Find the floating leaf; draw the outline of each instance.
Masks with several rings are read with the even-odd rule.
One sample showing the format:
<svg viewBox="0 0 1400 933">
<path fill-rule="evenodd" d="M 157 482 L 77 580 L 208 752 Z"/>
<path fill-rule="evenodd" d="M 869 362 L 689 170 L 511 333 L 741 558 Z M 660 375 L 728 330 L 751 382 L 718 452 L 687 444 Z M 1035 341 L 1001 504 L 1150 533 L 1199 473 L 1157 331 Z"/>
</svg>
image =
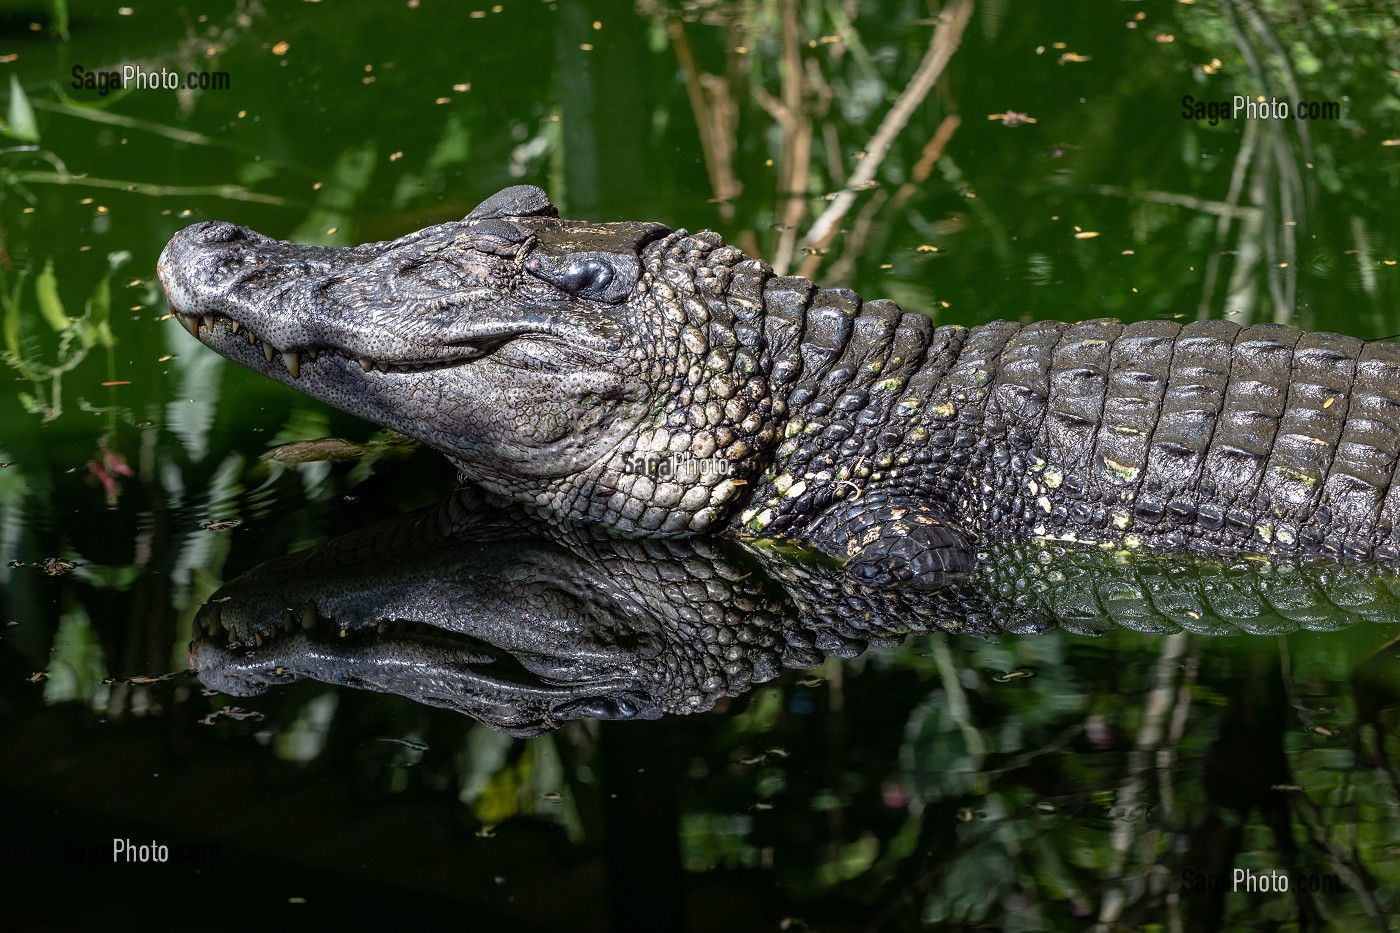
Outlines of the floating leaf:
<svg viewBox="0 0 1400 933">
<path fill-rule="evenodd" d="M 318 462 L 351 462 L 359 459 L 369 452 L 370 446 L 352 443 L 338 438 L 322 438 L 281 445 L 262 454 L 261 459 L 288 464 L 296 464 Z"/>
</svg>

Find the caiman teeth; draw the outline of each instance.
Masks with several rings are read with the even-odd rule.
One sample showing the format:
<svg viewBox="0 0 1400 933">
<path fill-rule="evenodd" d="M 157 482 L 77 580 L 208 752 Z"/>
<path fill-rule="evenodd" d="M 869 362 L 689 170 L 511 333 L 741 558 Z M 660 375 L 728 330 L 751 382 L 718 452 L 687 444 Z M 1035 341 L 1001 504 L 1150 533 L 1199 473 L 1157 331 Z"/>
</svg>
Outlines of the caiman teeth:
<svg viewBox="0 0 1400 933">
<path fill-rule="evenodd" d="M 439 361 L 393 361 L 377 360 L 368 356 L 354 356 L 352 351 L 329 348 L 283 349 L 256 335 L 253 329 L 221 314 L 190 314 L 182 312 L 171 313 L 191 335 L 202 342 L 216 334 L 220 322 L 227 322 L 229 336 L 243 338 L 250 347 L 260 348 L 267 363 L 271 364 L 280 355 L 291 377 L 300 380 L 302 365 L 317 362 L 323 353 L 329 353 L 353 363 L 357 361 L 362 371 L 368 373 L 377 370 L 381 373 L 414 373 L 429 369 L 451 366 L 477 355 L 474 351 L 467 355 Z M 206 326 L 209 330 L 207 335 L 201 334 Z"/>
<path fill-rule="evenodd" d="M 301 637 L 382 637 L 391 635 L 441 638 L 452 636 L 431 624 L 419 620 L 378 618 L 373 624 L 360 627 L 348 627 L 323 611 L 313 598 L 309 598 L 300 609 L 289 607 L 281 609 L 280 618 L 264 620 L 261 624 L 249 625 L 246 632 L 239 634 L 240 624 L 222 622 L 220 606 L 212 602 L 203 606 L 196 621 L 195 638 L 227 636 L 227 650 L 273 648 L 279 640 Z"/>
</svg>

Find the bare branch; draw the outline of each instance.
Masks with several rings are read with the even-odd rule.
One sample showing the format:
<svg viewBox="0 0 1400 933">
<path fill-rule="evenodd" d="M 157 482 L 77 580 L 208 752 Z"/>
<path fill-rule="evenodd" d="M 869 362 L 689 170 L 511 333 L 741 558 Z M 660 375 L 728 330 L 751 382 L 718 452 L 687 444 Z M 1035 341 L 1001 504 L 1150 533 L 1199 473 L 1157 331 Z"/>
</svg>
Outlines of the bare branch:
<svg viewBox="0 0 1400 933">
<path fill-rule="evenodd" d="M 972 0 L 960 0 L 941 13 L 923 61 L 906 87 L 889 110 L 869 142 L 846 187 L 835 195 L 826 211 L 816 220 L 802 242 L 804 248 L 821 250 L 828 245 L 859 192 L 872 184 L 879 167 L 898 136 L 939 78 L 959 45 L 973 9 Z"/>
</svg>

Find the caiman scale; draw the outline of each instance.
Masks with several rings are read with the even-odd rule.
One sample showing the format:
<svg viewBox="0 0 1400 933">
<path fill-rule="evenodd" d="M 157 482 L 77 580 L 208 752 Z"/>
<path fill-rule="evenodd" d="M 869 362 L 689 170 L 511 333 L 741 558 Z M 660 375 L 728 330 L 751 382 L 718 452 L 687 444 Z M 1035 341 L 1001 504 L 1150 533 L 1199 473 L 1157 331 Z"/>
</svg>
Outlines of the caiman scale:
<svg viewBox="0 0 1400 933">
<path fill-rule="evenodd" d="M 283 243 L 226 222 L 195 223 L 175 236 L 160 257 L 159 272 L 175 315 L 199 341 L 238 363 L 444 452 L 477 485 L 559 520 L 596 522 L 630 534 L 718 533 L 794 539 L 842 560 L 857 578 L 873 582 L 917 581 L 971 568 L 979 540 L 1031 536 L 1122 546 L 1400 560 L 1400 346 L 1267 324 L 1083 321 L 944 326 L 894 305 L 774 272 L 709 232 L 689 233 L 653 223 L 596 224 L 561 220 L 543 190 L 523 185 L 497 193 L 460 221 L 434 226 L 394 241 L 341 249 Z M 720 468 L 665 470 L 692 458 Z"/>
</svg>

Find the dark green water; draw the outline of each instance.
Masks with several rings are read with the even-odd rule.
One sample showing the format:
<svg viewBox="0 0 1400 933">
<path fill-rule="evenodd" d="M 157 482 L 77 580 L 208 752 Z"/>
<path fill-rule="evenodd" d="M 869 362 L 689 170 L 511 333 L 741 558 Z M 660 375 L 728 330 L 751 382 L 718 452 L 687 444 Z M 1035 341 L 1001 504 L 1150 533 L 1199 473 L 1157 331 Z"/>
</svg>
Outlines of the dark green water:
<svg viewBox="0 0 1400 933">
<path fill-rule="evenodd" d="M 277 237 L 340 245 L 389 238 L 462 214 L 503 185 L 545 186 L 566 216 L 708 228 L 775 264 L 955 323 L 1092 317 L 1272 320 L 1377 339 L 1400 333 L 1400 19 L 1390 4 L 1171 3 L 977 4 L 945 73 L 904 123 L 830 242 L 808 250 L 803 237 L 865 162 L 866 146 L 919 67 L 934 29 L 928 7 L 914 3 L 509 3 L 498 9 L 424 2 L 107 8 L 0 5 L 0 342 L 8 388 L 0 390 L 0 781 L 9 827 L 4 868 L 23 928 L 68 928 L 190 910 L 215 920 L 246 905 L 264 919 L 432 915 L 491 929 L 909 929 L 925 924 L 1016 929 L 1265 924 L 1384 928 L 1400 894 L 1399 676 L 1392 626 L 1276 636 L 1045 635 L 983 640 L 932 635 L 779 679 L 705 714 L 646 723 L 576 723 L 540 739 L 512 740 L 458 715 L 379 695 L 306 683 L 246 700 L 206 694 L 185 668 L 192 616 L 218 585 L 258 563 L 441 498 L 455 476 L 432 452 L 290 468 L 258 458 L 273 445 L 324 436 L 371 441 L 375 429 L 217 359 L 167 318 L 153 266 L 168 237 L 194 220 L 228 219 Z M 127 66 L 227 74 L 228 90 L 99 92 L 72 88 L 74 67 L 101 73 Z M 1336 105 L 1338 119 L 1183 120 L 1182 97 L 1229 101 L 1235 95 Z M 1292 873 L 1288 894 L 1213 891 L 1233 868 Z M 113 838 L 166 844 L 179 857 L 166 864 L 110 864 Z"/>
</svg>

